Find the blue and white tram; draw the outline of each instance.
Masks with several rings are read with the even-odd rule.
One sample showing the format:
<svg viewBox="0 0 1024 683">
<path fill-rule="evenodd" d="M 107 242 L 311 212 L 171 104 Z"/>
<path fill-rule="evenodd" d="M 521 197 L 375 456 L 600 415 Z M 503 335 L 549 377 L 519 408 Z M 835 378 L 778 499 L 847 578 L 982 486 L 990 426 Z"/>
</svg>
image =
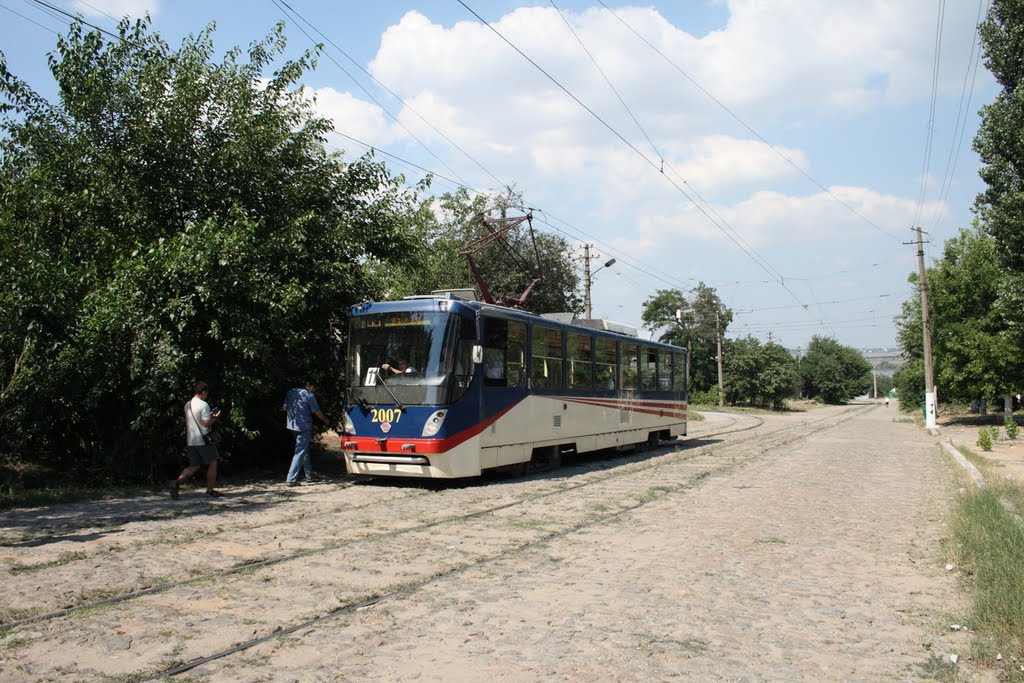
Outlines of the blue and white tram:
<svg viewBox="0 0 1024 683">
<path fill-rule="evenodd" d="M 601 321 L 564 323 L 518 310 L 450 297 L 414 297 L 401 301 L 359 304 L 352 307 L 347 362 L 348 395 L 341 444 L 349 474 L 436 478 L 472 477 L 494 468 L 525 472 L 528 467 L 557 466 L 563 454 L 652 443 L 687 434 L 686 349 L 600 328 Z"/>
</svg>

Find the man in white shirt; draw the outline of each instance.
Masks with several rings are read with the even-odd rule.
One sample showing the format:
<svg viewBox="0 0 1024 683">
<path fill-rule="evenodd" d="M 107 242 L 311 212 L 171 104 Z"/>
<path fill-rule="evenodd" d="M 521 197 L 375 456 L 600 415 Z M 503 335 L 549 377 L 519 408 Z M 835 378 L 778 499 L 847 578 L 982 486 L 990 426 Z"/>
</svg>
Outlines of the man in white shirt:
<svg viewBox="0 0 1024 683">
<path fill-rule="evenodd" d="M 194 395 L 184 406 L 186 425 L 186 444 L 189 460 L 189 464 L 171 484 L 170 493 L 172 499 L 177 500 L 181 483 L 187 481 L 199 468 L 201 464 L 207 464 L 207 484 L 206 495 L 210 497 L 219 497 L 221 492 L 214 490 L 219 454 L 216 444 L 208 443 L 206 437 L 212 430 L 213 425 L 222 413 L 219 409 L 212 411 L 206 400 L 209 393 L 207 382 L 197 381 L 194 388 Z"/>
</svg>

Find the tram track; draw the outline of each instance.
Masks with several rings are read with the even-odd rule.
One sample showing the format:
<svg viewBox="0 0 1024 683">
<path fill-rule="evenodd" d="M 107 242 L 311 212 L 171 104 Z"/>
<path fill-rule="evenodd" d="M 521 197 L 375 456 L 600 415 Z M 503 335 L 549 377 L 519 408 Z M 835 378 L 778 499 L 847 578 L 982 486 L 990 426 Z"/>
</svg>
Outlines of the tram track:
<svg viewBox="0 0 1024 683">
<path fill-rule="evenodd" d="M 289 562 L 399 536 L 413 534 L 482 517 L 650 470 L 655 470 L 704 455 L 715 449 L 734 449 L 757 439 L 767 444 L 767 450 L 789 443 L 788 435 L 836 418 L 828 417 L 787 426 L 763 434 L 753 434 L 726 444 L 701 445 L 695 450 L 686 449 L 687 442 L 658 447 L 665 453 L 632 454 L 595 462 L 591 460 L 563 467 L 556 471 L 516 480 L 525 483 L 545 479 L 551 482 L 546 489 L 528 493 L 501 504 L 491 505 L 464 513 L 445 516 L 418 524 L 340 540 L 253 561 L 242 562 L 224 569 L 195 575 L 188 578 L 126 591 L 71 606 L 13 620 L 0 625 L 0 632 L 49 621 L 84 611 L 107 607 L 176 589 L 258 571 Z M 346 516 L 410 503 L 433 493 L 427 490 L 412 495 L 319 512 L 315 516 Z M 752 417 L 750 423 L 736 428 L 731 428 L 740 420 L 734 420 L 728 428 L 693 436 L 699 441 L 751 431 L 763 425 L 764 419 Z M 288 525 L 300 519 L 309 520 L 311 515 L 301 514 L 290 518 L 273 520 L 262 525 L 252 526 L 250 530 L 275 524 Z M 564 484 L 562 477 L 589 477 L 576 483 Z M 96 561 L 98 555 L 89 555 L 79 561 Z M 474 487 L 467 487 L 459 490 L 475 491 Z"/>
<path fill-rule="evenodd" d="M 431 585 L 545 545 L 555 540 L 594 526 L 605 524 L 669 495 L 681 493 L 698 485 L 709 476 L 722 475 L 755 460 L 760 456 L 815 433 L 824 422 L 833 421 L 832 426 L 837 426 L 872 408 L 851 409 L 837 418 L 827 418 L 777 430 L 767 436 L 782 436 L 743 459 L 733 459 L 730 463 L 672 485 L 660 485 L 643 489 L 646 483 L 642 482 L 630 491 L 618 492 L 619 496 L 634 497 L 631 501 L 608 513 L 588 516 L 520 544 L 509 546 L 490 556 L 457 566 L 387 592 L 344 604 L 310 618 L 291 624 L 279 624 L 263 635 L 233 644 L 229 647 L 156 672 L 145 673 L 131 680 L 146 681 L 176 676 L 280 638 L 317 626 L 331 620 L 356 613 L 383 602 L 404 599 Z M 652 470 L 680 465 L 690 458 L 709 454 L 711 447 L 705 447 L 688 458 L 674 458 L 669 461 L 629 471 L 628 475 L 650 474 Z M 604 484 L 619 477 L 608 477 L 537 496 L 531 502 L 550 495 L 572 493 L 597 484 Z M 464 517 L 480 517 L 529 501 L 522 501 Z M 732 448 L 750 441 L 746 439 L 741 443 L 730 443 L 725 448 Z M 752 430 L 756 425 L 725 433 Z M 706 438 L 723 434 L 719 432 L 702 436 Z"/>
</svg>

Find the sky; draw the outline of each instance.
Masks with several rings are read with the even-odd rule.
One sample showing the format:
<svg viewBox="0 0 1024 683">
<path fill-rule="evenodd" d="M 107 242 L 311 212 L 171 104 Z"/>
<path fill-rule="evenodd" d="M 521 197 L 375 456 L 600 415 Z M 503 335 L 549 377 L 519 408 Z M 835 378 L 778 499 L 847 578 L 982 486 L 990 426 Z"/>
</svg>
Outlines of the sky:
<svg viewBox="0 0 1024 683">
<path fill-rule="evenodd" d="M 321 42 L 325 51 L 302 83 L 337 130 L 328 143 L 353 159 L 374 148 L 377 157 L 412 184 L 433 172 L 432 192 L 439 194 L 465 186 L 478 193 L 515 186 L 533 212 L 535 229 L 565 237 L 582 269 L 583 244 L 592 245 L 592 315 L 641 328 L 642 304 L 659 290 L 712 286 L 735 315 L 726 337 L 750 336 L 802 350 L 816 334 L 862 349 L 896 346 L 894 316 L 914 293 L 906 278 L 917 269 L 914 225 L 925 230 L 927 263 L 941 256 L 943 243 L 971 224 L 973 199 L 983 189 L 971 144 L 979 124 L 978 109 L 995 98 L 997 87 L 980 59 L 975 28 L 988 2 L 904 0 L 699 0 L 628 3 L 616 1 L 390 0 L 382 2 L 303 0 L 218 0 L 0 0 L 0 47 L 11 71 L 51 98 L 55 91 L 46 60 L 69 20 L 54 7 L 112 32 L 118 17 L 151 15 L 153 27 L 172 47 L 215 21 L 214 41 L 221 52 L 259 40 L 283 19 L 291 58 Z"/>
</svg>

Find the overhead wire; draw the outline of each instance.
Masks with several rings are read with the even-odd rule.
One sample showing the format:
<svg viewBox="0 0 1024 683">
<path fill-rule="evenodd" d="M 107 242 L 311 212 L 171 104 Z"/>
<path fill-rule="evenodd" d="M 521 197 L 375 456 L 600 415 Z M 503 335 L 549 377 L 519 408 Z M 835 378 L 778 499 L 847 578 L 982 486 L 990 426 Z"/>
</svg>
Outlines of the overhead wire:
<svg viewBox="0 0 1024 683">
<path fill-rule="evenodd" d="M 18 12 L 2 3 L 0 3 L 0 7 L 17 16 L 55 35 L 60 36 L 59 32 L 52 29 L 40 23 L 25 15 Z"/>
<path fill-rule="evenodd" d="M 935 49 L 933 59 L 930 105 L 926 131 L 926 137 L 922 168 L 921 181 L 917 204 L 913 224 L 919 227 L 926 193 L 934 133 L 934 129 L 942 38 L 942 29 L 944 16 L 945 0 L 939 0 L 935 33 Z"/>
<path fill-rule="evenodd" d="M 395 115 L 386 107 L 357 79 L 351 74 L 329 53 L 324 52 L 328 59 L 354 83 L 386 114 L 429 154 L 433 157 L 453 175 L 458 178 L 464 184 L 468 186 L 467 182 L 417 136 Z M 297 20 L 296 24 L 299 29 L 314 45 L 318 44 L 304 27 Z M 289 11 L 281 4 L 282 0 L 271 0 L 286 16 L 291 17 Z"/>
<path fill-rule="evenodd" d="M 778 149 L 751 126 L 691 76 L 616 12 L 607 6 L 603 0 L 596 0 L 630 31 L 684 77 L 701 92 L 710 99 L 759 140 L 763 143 L 785 162 L 823 191 L 842 206 L 875 229 L 893 239 L 899 241 L 896 235 L 876 224 L 840 198 L 834 193 Z"/>
<path fill-rule="evenodd" d="M 792 297 L 799 302 L 799 298 L 785 283 L 784 279 L 777 278 L 771 270 L 754 258 L 746 248 L 729 231 L 725 230 L 703 206 L 691 197 L 689 193 L 677 182 L 662 172 L 661 168 L 642 152 L 616 129 L 530 57 L 472 8 L 463 0 L 457 0 L 464 8 L 476 17 L 479 21 L 524 58 L 568 96 L 586 111 L 643 160 L 652 167 L 685 197 L 717 228 L 766 272 Z"/>
<path fill-rule="evenodd" d="M 506 187 L 508 183 L 504 182 L 455 142 L 446 134 L 434 125 L 406 101 L 385 84 L 378 79 L 319 29 L 296 10 L 285 0 L 272 0 L 275 5 L 286 7 L 296 17 L 308 26 L 339 52 L 356 67 L 432 129 L 453 147 L 461 153 L 495 181 L 499 187 Z"/>
<path fill-rule="evenodd" d="M 705 198 L 679 173 L 670 165 L 626 102 L 592 53 L 567 18 L 558 7 L 553 0 L 548 0 L 584 52 L 588 57 L 648 143 L 661 163 L 661 172 L 667 167 L 683 184 L 687 186 L 697 199 L 712 212 L 719 221 L 749 250 L 748 254 L 764 268 L 770 271 L 778 279 L 784 279 L 781 273 L 777 270 L 750 245 L 737 230 L 731 226 Z"/>
<path fill-rule="evenodd" d="M 941 208 L 945 203 L 951 189 L 953 176 L 963 142 L 978 70 L 980 63 L 980 35 L 978 30 L 984 10 L 987 5 L 986 0 L 979 0 L 977 17 L 972 32 L 973 38 L 961 88 L 961 92 L 955 122 L 952 142 L 946 164 L 946 168 L 930 226 L 934 230 L 938 223 Z M 968 87 L 968 77 L 971 81 Z"/>
</svg>

